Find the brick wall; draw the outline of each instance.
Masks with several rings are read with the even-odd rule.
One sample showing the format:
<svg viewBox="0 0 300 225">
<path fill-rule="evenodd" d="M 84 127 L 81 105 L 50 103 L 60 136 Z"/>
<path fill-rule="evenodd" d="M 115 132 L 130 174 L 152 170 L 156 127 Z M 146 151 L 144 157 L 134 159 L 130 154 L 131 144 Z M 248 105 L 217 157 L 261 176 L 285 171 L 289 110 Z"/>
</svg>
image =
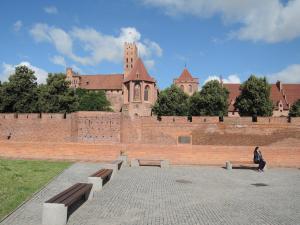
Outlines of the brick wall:
<svg viewBox="0 0 300 225">
<path fill-rule="evenodd" d="M 291 123 L 288 123 L 287 118 L 258 118 L 258 121 L 254 123 L 251 117 L 232 118 L 228 117 L 224 118 L 224 122 L 219 122 L 219 117 L 193 117 L 191 122 L 185 117 L 161 117 L 160 121 L 155 117 L 139 117 L 132 119 L 128 117 L 123 119 L 121 130 L 123 136 L 122 141 L 124 143 L 159 144 L 177 144 L 179 136 L 192 136 L 192 145 L 267 145 L 284 142 L 289 138 L 293 144 L 300 144 L 300 126 L 298 118 L 293 118 Z"/>
<path fill-rule="evenodd" d="M 80 142 L 101 142 L 116 143 L 120 142 L 120 131 L 121 115 L 120 113 L 100 112 L 78 112 L 72 114 L 73 118 L 72 127 L 72 140 Z"/>
<path fill-rule="evenodd" d="M 12 141 L 21 141 L 44 142 L 67 142 L 71 141 L 70 137 L 71 129 L 71 115 L 66 115 L 66 118 L 64 118 L 64 114 L 42 114 L 40 117 L 40 114 L 18 114 L 16 117 L 16 114 L 0 114 L 0 140 L 7 140 L 8 138 Z"/>
<path fill-rule="evenodd" d="M 225 117 L 223 122 L 219 122 L 219 117 L 193 117 L 191 122 L 185 117 L 161 117 L 160 121 L 155 117 L 132 117 L 122 116 L 121 113 L 101 112 L 78 112 L 76 113 L 68 114 L 65 119 L 63 114 L 42 114 L 40 119 L 40 114 L 18 114 L 18 118 L 13 114 L 0 114 L 0 140 L 7 140 L 9 136 L 11 141 L 48 142 L 77 142 L 100 143 L 127 143 L 146 144 L 173 145 L 177 144 L 179 136 L 190 136 L 192 140 L 192 145 L 230 145 L 234 146 L 270 145 L 277 146 L 300 145 L 300 118 L 292 118 L 291 123 L 287 122 L 287 118 L 258 118 L 256 123 L 252 122 L 252 118 L 248 117 L 241 117 L 237 118 Z"/>
<path fill-rule="evenodd" d="M 86 161 L 98 161 L 103 162 L 113 160 L 117 158 L 121 150 L 128 154 L 129 159 L 137 158 L 158 159 L 166 159 L 170 160 L 171 164 L 178 165 L 215 165 L 224 166 L 226 161 L 241 160 L 252 161 L 254 146 L 234 146 L 182 145 L 161 145 L 139 144 L 96 144 L 64 143 L 37 143 L 0 141 L 0 157 L 11 158 L 40 159 L 65 160 Z M 261 150 L 266 161 L 269 167 L 300 167 L 300 146 L 296 147 L 262 147 Z"/>
</svg>

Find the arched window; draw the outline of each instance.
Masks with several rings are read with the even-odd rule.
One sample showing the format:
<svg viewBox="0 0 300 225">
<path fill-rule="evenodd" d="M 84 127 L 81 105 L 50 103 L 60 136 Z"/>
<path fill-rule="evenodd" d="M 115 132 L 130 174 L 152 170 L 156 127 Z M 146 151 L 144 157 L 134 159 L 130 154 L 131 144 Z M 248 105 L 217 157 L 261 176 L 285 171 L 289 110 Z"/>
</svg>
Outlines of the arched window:
<svg viewBox="0 0 300 225">
<path fill-rule="evenodd" d="M 149 97 L 150 87 L 147 85 L 144 90 L 144 101 L 149 101 Z"/>
<path fill-rule="evenodd" d="M 134 101 L 140 101 L 141 99 L 141 91 L 140 84 L 138 83 L 136 83 L 134 87 Z"/>
<path fill-rule="evenodd" d="M 181 84 L 180 88 L 183 92 L 184 90 L 184 86 L 182 85 Z"/>
<path fill-rule="evenodd" d="M 192 85 L 189 85 L 189 91 L 191 94 L 193 90 L 192 89 Z"/>
</svg>

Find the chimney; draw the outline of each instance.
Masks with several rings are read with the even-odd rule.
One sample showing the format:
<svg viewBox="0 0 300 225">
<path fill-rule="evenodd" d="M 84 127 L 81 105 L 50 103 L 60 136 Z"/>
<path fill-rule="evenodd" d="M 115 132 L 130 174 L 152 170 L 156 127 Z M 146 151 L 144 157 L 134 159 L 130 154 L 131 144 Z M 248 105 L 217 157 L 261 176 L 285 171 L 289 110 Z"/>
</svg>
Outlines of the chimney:
<svg viewBox="0 0 300 225">
<path fill-rule="evenodd" d="M 70 78 L 73 76 L 73 72 L 72 68 L 68 67 L 66 70 L 66 76 Z"/>
<path fill-rule="evenodd" d="M 282 91 L 282 85 L 281 81 L 278 80 L 276 83 L 276 85 L 280 92 Z"/>
</svg>

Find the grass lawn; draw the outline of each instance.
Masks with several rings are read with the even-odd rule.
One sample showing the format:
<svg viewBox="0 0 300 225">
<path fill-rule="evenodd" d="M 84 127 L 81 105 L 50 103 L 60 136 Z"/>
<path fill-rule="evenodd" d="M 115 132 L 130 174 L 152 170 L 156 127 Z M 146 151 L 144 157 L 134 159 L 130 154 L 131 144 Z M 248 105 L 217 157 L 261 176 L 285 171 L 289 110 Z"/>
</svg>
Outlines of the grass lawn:
<svg viewBox="0 0 300 225">
<path fill-rule="evenodd" d="M 66 168 L 72 164 L 68 162 L 32 161 L 34 160 L 9 160 L 0 158 L 0 220 L 6 215 L 14 209 L 25 200 L 31 197 L 33 193 L 41 188 L 50 180 Z"/>
</svg>

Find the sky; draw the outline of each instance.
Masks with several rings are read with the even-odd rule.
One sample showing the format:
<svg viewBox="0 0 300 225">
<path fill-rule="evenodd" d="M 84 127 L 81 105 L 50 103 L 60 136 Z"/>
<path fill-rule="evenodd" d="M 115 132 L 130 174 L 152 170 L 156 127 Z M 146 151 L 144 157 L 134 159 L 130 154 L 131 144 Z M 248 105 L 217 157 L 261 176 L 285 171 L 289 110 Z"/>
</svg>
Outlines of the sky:
<svg viewBox="0 0 300 225">
<path fill-rule="evenodd" d="M 16 66 L 22 64 L 30 67 L 35 71 L 39 83 L 45 82 L 48 73 L 65 72 L 66 67 L 70 67 L 81 74 L 110 74 L 123 72 L 123 42 L 135 42 L 139 48 L 139 53 L 151 75 L 156 79 L 160 88 L 165 88 L 171 85 L 174 78 L 178 77 L 186 66 L 193 76 L 199 78 L 201 86 L 210 79 L 217 79 L 221 76 L 224 82 L 235 83 L 243 82 L 252 74 L 260 76 L 266 76 L 269 81 L 273 83 L 279 80 L 285 83 L 300 83 L 300 0 L 148 0 L 88 0 L 84 1 L 50 0 L 39 1 L 35 0 L 22 1 L 18 0 L 0 0 L 0 80 L 5 82 Z"/>
</svg>

